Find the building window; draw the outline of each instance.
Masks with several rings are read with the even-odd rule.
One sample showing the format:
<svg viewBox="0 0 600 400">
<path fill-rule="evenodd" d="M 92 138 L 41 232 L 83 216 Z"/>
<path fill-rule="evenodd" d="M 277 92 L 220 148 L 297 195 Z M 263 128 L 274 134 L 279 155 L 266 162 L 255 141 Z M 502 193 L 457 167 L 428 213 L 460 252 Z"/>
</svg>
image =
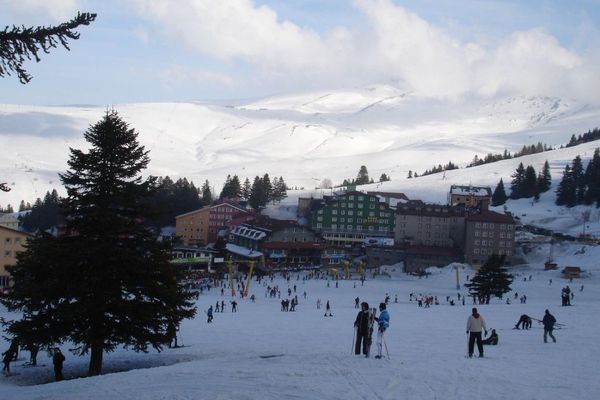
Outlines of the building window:
<svg viewBox="0 0 600 400">
<path fill-rule="evenodd" d="M 475 231 L 475 237 L 480 237 L 481 236 L 481 232 L 479 231 Z"/>
<path fill-rule="evenodd" d="M 350 230 L 352 230 L 352 225 L 347 225 L 347 229 Z"/>
<path fill-rule="evenodd" d="M 358 201 L 363 201 L 364 200 L 364 196 L 358 196 Z"/>
<path fill-rule="evenodd" d="M 347 222 L 352 223 L 353 221 L 353 219 L 351 218 L 347 218 Z"/>
<path fill-rule="evenodd" d="M 337 210 L 333 209 L 335 210 L 332 210 L 332 214 L 335 215 L 337 215 Z"/>
<path fill-rule="evenodd" d="M 337 217 L 332 217 L 331 220 L 333 222 L 337 222 Z"/>
<path fill-rule="evenodd" d="M 331 227 L 331 229 L 337 229 L 337 224 L 332 224 Z"/>
<path fill-rule="evenodd" d="M 479 248 L 475 248 L 473 251 L 474 254 L 478 255 L 479 253 Z"/>
<path fill-rule="evenodd" d="M 345 210 L 341 210 L 341 215 L 345 215 Z"/>
<path fill-rule="evenodd" d="M 323 217 L 322 219 L 322 216 L 318 216 L 317 218 L 317 222 L 318 220 L 319 222 L 322 221 Z"/>
<path fill-rule="evenodd" d="M 358 212 L 357 210 L 357 215 L 360 216 L 364 215 L 363 214 L 363 212 L 359 210 Z"/>
<path fill-rule="evenodd" d="M 374 228 L 372 225 L 368 227 L 369 232 L 370 231 L 373 231 L 374 229 Z"/>
<path fill-rule="evenodd" d="M 353 215 L 353 210 L 348 210 L 348 215 Z"/>
<path fill-rule="evenodd" d="M 375 209 L 375 205 L 374 204 L 370 204 L 369 207 L 369 209 Z"/>
<path fill-rule="evenodd" d="M 480 241 L 481 240 L 475 240 L 474 243 L 477 247 L 478 246 L 481 244 Z"/>
<path fill-rule="evenodd" d="M 475 222 L 475 227 L 477 228 L 481 228 L 481 223 L 477 222 L 476 224 Z"/>
<path fill-rule="evenodd" d="M 340 218 L 340 222 L 345 222 L 345 218 L 341 217 L 343 218 Z"/>
<path fill-rule="evenodd" d="M 361 230 L 363 229 L 362 225 L 358 225 L 357 224 L 356 229 L 360 231 Z"/>
<path fill-rule="evenodd" d="M 375 216 L 375 212 L 369 212 L 369 217 L 374 217 Z"/>
</svg>

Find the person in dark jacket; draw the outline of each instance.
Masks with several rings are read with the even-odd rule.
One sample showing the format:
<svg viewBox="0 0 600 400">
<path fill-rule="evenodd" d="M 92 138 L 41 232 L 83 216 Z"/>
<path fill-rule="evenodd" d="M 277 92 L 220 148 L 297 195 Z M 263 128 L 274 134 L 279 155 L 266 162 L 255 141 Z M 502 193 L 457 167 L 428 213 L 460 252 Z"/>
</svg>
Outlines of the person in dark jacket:
<svg viewBox="0 0 600 400">
<path fill-rule="evenodd" d="M 532 318 L 525 314 L 522 314 L 515 327 L 515 329 L 519 330 L 521 325 L 521 329 L 530 329 L 532 326 Z"/>
<path fill-rule="evenodd" d="M 491 332 L 490 336 L 482 341 L 482 344 L 485 345 L 497 345 L 498 343 L 498 336 L 495 329 L 492 329 Z"/>
<path fill-rule="evenodd" d="M 361 352 L 361 342 L 362 344 L 362 352 L 365 356 L 368 354 L 369 347 L 370 345 L 369 341 L 371 336 L 371 332 L 369 332 L 369 305 L 365 302 L 361 302 L 361 311 L 358 312 L 354 325 L 356 329 L 355 355 L 359 355 Z"/>
<path fill-rule="evenodd" d="M 549 310 L 545 309 L 545 314 L 542 320 L 542 321 L 544 328 L 544 343 L 547 343 L 547 336 L 550 336 L 552 338 L 553 342 L 556 342 L 556 339 L 552 333 L 553 331 L 556 320 L 554 316 L 550 314 Z"/>
<path fill-rule="evenodd" d="M 56 381 L 60 381 L 64 379 L 62 372 L 63 367 L 63 363 L 65 359 L 64 355 L 61 353 L 60 349 L 56 348 L 53 357 L 53 363 Z"/>
</svg>

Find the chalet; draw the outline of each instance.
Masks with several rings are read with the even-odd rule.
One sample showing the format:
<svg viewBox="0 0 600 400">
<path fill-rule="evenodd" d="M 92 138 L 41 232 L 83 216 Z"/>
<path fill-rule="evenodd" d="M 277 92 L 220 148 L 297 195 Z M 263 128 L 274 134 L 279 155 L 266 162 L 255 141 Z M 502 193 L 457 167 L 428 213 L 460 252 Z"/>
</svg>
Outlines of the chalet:
<svg viewBox="0 0 600 400">
<path fill-rule="evenodd" d="M 492 192 L 490 187 L 451 185 L 450 191 L 448 195 L 448 204 L 452 206 L 462 205 L 468 208 L 479 208 L 483 210 L 488 208 L 491 202 Z"/>
</svg>

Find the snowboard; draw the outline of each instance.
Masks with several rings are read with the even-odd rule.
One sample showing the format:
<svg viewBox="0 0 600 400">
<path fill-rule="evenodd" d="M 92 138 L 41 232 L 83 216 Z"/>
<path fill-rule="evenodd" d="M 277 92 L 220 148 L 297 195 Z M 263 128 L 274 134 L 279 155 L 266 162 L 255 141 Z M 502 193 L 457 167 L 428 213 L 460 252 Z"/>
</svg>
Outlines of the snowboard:
<svg viewBox="0 0 600 400">
<path fill-rule="evenodd" d="M 368 325 L 368 344 L 366 358 L 370 357 L 373 335 L 373 328 L 375 320 L 376 312 L 376 308 L 371 308 L 370 310 L 369 308 Z"/>
</svg>

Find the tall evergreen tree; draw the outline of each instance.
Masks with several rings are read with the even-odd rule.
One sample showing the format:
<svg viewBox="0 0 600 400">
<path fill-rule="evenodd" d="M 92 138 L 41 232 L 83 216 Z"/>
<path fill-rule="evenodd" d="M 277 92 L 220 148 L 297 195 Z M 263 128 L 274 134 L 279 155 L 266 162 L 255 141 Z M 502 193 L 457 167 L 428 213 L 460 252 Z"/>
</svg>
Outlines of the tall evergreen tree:
<svg viewBox="0 0 600 400">
<path fill-rule="evenodd" d="M 521 192 L 523 198 L 529 198 L 538 195 L 537 180 L 537 176 L 534 168 L 530 165 L 526 167 L 525 172 L 524 179 L 522 183 Z"/>
<path fill-rule="evenodd" d="M 389 176 L 387 174 L 383 173 L 382 173 L 379 179 L 379 182 L 386 182 L 391 180 Z"/>
<path fill-rule="evenodd" d="M 575 186 L 575 204 L 582 204 L 584 203 L 586 184 L 583 166 L 581 158 L 578 154 L 572 162 L 571 172 Z"/>
<path fill-rule="evenodd" d="M 357 177 L 354 183 L 357 185 L 369 184 L 370 180 L 367 168 L 366 166 L 362 165 L 357 175 Z"/>
<path fill-rule="evenodd" d="M 250 206 L 256 210 L 258 210 L 266 204 L 264 201 L 265 197 L 264 192 L 264 186 L 262 182 L 262 179 L 256 176 L 253 182 L 249 199 Z"/>
<path fill-rule="evenodd" d="M 273 200 L 273 185 L 269 176 L 266 172 L 261 180 L 262 188 L 262 192 L 261 205 L 263 206 Z"/>
<path fill-rule="evenodd" d="M 242 190 L 240 181 L 238 176 L 234 175 L 231 179 L 230 184 L 229 194 L 230 196 L 229 197 L 234 199 L 242 197 L 241 196 L 241 194 Z"/>
<path fill-rule="evenodd" d="M 469 290 L 470 295 L 484 299 L 488 305 L 491 297 L 492 296 L 500 298 L 511 290 L 510 286 L 513 280 L 513 278 L 504 265 L 505 260 L 505 256 L 500 256 L 493 253 L 488 259 L 475 276 L 465 285 Z"/>
<path fill-rule="evenodd" d="M 250 198 L 250 197 L 252 186 L 248 177 L 247 179 L 247 176 L 242 187 L 241 192 L 243 198 L 247 200 Z"/>
<path fill-rule="evenodd" d="M 549 190 L 551 186 L 552 180 L 550 171 L 550 167 L 548 161 L 546 160 L 543 167 L 542 171 L 538 178 L 538 191 L 541 193 L 545 192 Z"/>
<path fill-rule="evenodd" d="M 224 184 L 221 192 L 219 196 L 219 199 L 229 198 L 233 197 L 231 195 L 231 175 L 228 174 L 226 180 Z"/>
<path fill-rule="evenodd" d="M 572 207 L 576 205 L 576 184 L 573 178 L 570 165 L 567 164 L 563 173 L 563 176 L 560 182 L 556 191 L 557 196 L 556 199 L 556 205 L 564 205 L 568 207 Z"/>
<path fill-rule="evenodd" d="M 522 189 L 523 187 L 523 183 L 525 179 L 525 169 L 522 162 L 518 166 L 515 172 L 512 176 L 513 180 L 511 182 L 511 193 L 510 198 L 514 199 L 518 199 L 523 197 Z"/>
<path fill-rule="evenodd" d="M 150 346 L 158 350 L 171 339 L 167 331 L 169 324 L 179 324 L 182 319 L 194 317 L 195 311 L 191 293 L 185 290 L 180 281 L 179 269 L 169 263 L 169 258 L 163 246 L 157 242 L 155 235 L 142 224 L 148 213 L 144 201 L 155 188 L 156 178 L 141 179 L 141 173 L 149 162 L 148 152 L 137 142 L 137 133 L 124 122 L 115 111 L 110 111 L 97 123 L 91 126 L 83 135 L 90 145 L 89 152 L 72 149 L 68 164 L 70 169 L 60 176 L 68 195 L 64 204 L 68 235 L 55 239 L 53 247 L 43 241 L 25 252 L 11 272 L 15 278 L 11 293 L 1 301 L 10 311 L 23 311 L 23 321 L 9 325 L 8 330 L 17 337 L 30 335 L 27 329 L 44 330 L 55 333 L 53 340 L 73 342 L 80 356 L 91 352 L 88 374 L 93 376 L 101 373 L 104 352 L 110 352 L 120 345 L 145 352 Z M 40 299 L 37 290 L 47 294 L 47 299 Z M 44 333 L 40 341 L 49 340 Z M 42 269 L 45 273 L 37 273 L 34 269 Z"/>
<path fill-rule="evenodd" d="M 212 204 L 213 200 L 212 190 L 210 186 L 209 180 L 205 180 L 204 184 L 202 186 L 201 191 L 201 195 L 202 205 L 206 206 Z"/>
<path fill-rule="evenodd" d="M 492 198 L 492 206 L 496 206 L 501 205 L 506 203 L 507 197 L 504 186 L 502 178 L 501 178 L 496 187 L 493 193 Z"/>
<path fill-rule="evenodd" d="M 585 181 L 587 186 L 586 191 L 584 198 L 584 204 L 590 205 L 596 202 L 598 207 L 600 204 L 600 149 L 596 148 L 593 156 L 586 168 L 585 177 Z"/>
</svg>

